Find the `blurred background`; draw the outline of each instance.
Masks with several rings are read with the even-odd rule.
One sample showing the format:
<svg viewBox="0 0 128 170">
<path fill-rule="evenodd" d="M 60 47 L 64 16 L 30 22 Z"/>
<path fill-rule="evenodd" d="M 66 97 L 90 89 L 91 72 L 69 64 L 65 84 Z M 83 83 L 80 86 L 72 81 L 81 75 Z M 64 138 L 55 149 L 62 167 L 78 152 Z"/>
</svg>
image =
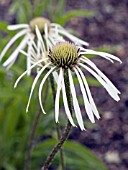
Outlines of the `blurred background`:
<svg viewBox="0 0 128 170">
<path fill-rule="evenodd" d="M 100 86 L 98 82 L 87 73 L 88 82 L 90 85 L 93 96 L 102 118 L 94 124 L 90 123 L 86 116 L 86 114 L 83 110 L 83 116 L 85 119 L 85 124 L 87 131 L 83 132 L 78 128 L 73 129 L 69 137 L 69 139 L 64 146 L 65 170 L 128 170 L 128 90 L 127 86 L 128 82 L 128 60 L 127 56 L 128 42 L 128 21 L 128 0 L 81 0 L 77 1 L 73 0 L 22 0 L 0 0 L 0 52 L 11 38 L 17 31 L 7 31 L 7 25 L 14 24 L 28 23 L 33 18 L 39 16 L 47 17 L 53 22 L 63 25 L 69 32 L 73 33 L 82 39 L 90 43 L 90 48 L 97 50 L 105 51 L 114 54 L 122 60 L 123 64 L 117 63 L 113 64 L 97 56 L 98 57 L 91 56 L 91 58 L 95 63 L 112 81 L 121 92 L 121 99 L 118 103 L 111 99 L 105 90 Z M 0 63 L 0 170 L 24 170 L 26 153 L 33 125 L 39 111 L 38 93 L 38 87 L 36 87 L 34 94 L 32 98 L 30 108 L 28 113 L 24 112 L 26 107 L 33 78 L 25 76 L 16 89 L 13 89 L 14 82 L 25 69 L 25 58 L 21 54 L 17 61 L 9 71 L 6 71 Z M 36 170 L 40 168 L 49 153 L 56 142 L 56 128 L 54 122 L 54 112 L 53 103 L 49 101 L 52 97 L 48 97 L 45 106 L 48 114 L 46 115 L 41 114 L 40 118 L 39 118 L 33 142 L 33 146 L 31 154 L 31 170 Z M 53 165 L 48 169 L 61 169 L 59 162 L 59 154 L 54 158 Z M 60 119 L 60 123 L 62 130 L 66 122 L 66 118 L 63 113 L 63 105 L 62 107 Z M 7 54 L 3 60 L 6 60 L 17 45 L 15 42 L 15 44 L 7 53 Z M 81 109 L 83 109 L 83 104 L 81 96 L 79 94 L 79 101 L 81 104 Z M 51 96 L 51 90 L 48 89 L 49 96 Z"/>
</svg>

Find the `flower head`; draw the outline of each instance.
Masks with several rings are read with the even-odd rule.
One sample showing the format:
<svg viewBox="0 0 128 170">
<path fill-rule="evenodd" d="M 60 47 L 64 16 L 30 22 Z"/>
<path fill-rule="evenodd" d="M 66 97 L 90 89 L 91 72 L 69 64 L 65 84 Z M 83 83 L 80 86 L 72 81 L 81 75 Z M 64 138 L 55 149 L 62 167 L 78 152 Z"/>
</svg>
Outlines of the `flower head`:
<svg viewBox="0 0 128 170">
<path fill-rule="evenodd" d="M 95 121 L 94 115 L 98 120 L 100 117 L 98 111 L 95 104 L 92 96 L 85 76 L 83 70 L 86 70 L 92 74 L 103 86 L 114 100 L 119 101 L 119 96 L 120 92 L 119 91 L 112 83 L 97 67 L 93 62 L 86 57 L 86 54 L 94 54 L 99 55 L 111 61 L 116 60 L 121 62 L 120 59 L 110 54 L 102 52 L 98 52 L 84 48 L 68 42 L 61 42 L 57 44 L 50 50 L 49 49 L 49 54 L 44 58 L 33 64 L 29 69 L 31 69 L 35 67 L 36 66 L 40 66 L 41 61 L 47 61 L 47 65 L 41 66 L 40 70 L 35 78 L 34 82 L 33 82 L 31 90 L 27 107 L 27 112 L 29 106 L 32 94 L 37 81 L 44 70 L 48 70 L 46 74 L 42 80 L 39 87 L 39 100 L 42 111 L 45 113 L 42 103 L 41 95 L 43 86 L 46 80 L 52 72 L 57 84 L 57 88 L 55 102 L 55 121 L 58 122 L 59 118 L 59 103 L 60 93 L 62 90 L 62 94 L 65 111 L 68 118 L 70 122 L 74 127 L 75 125 L 73 119 L 68 106 L 67 96 L 65 86 L 65 82 L 64 73 L 68 74 L 71 94 L 74 110 L 75 115 L 78 123 L 81 129 L 81 130 L 85 130 L 82 115 L 79 104 L 77 98 L 75 87 L 73 80 L 72 72 L 74 72 L 75 73 L 79 83 L 83 98 L 86 112 L 91 122 L 94 123 Z M 27 72 L 26 70 L 19 78 L 18 78 L 15 84 L 15 88 L 16 87 L 19 81 Z"/>
<path fill-rule="evenodd" d="M 79 59 L 78 52 L 79 51 L 77 47 L 76 48 L 75 44 L 67 42 L 61 42 L 63 43 L 59 43 L 55 46 L 53 46 L 52 50 L 49 51 L 49 55 L 48 56 L 50 59 L 52 63 L 58 67 L 68 68 L 68 67 L 72 68 L 71 67 L 76 64 L 77 60 Z"/>
<path fill-rule="evenodd" d="M 38 17 L 31 20 L 29 24 L 23 24 L 13 25 L 9 25 L 7 28 L 10 30 L 20 30 L 7 44 L 3 50 L 0 55 L 0 61 L 4 57 L 6 53 L 9 49 L 15 42 L 17 40 L 21 37 L 24 36 L 24 37 L 20 43 L 14 51 L 9 57 L 2 65 L 8 69 L 14 64 L 17 58 L 20 51 L 25 49 L 26 46 L 27 48 L 27 69 L 30 68 L 31 64 L 31 49 L 34 41 L 36 42 L 37 39 L 38 49 L 42 47 L 44 51 L 45 49 L 45 52 L 52 48 L 52 46 L 57 44 L 59 42 L 63 42 L 65 41 L 64 38 L 67 38 L 71 41 L 81 46 L 84 45 L 88 45 L 88 43 L 74 36 L 67 32 L 64 28 L 57 24 L 53 23 L 52 23 L 47 19 L 42 17 Z M 28 74 L 30 74 L 30 71 L 28 71 Z"/>
</svg>

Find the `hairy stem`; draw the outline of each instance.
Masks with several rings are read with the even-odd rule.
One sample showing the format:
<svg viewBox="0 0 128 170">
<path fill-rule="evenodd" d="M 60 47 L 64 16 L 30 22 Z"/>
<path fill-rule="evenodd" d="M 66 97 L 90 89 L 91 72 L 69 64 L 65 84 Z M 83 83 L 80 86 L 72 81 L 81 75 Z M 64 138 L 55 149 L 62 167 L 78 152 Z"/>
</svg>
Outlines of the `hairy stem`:
<svg viewBox="0 0 128 170">
<path fill-rule="evenodd" d="M 53 101 L 54 101 L 55 101 L 56 93 L 54 81 L 53 76 L 52 74 L 50 77 L 51 89 L 52 87 Z M 64 161 L 63 150 L 64 149 L 60 148 L 60 154 L 61 166 L 62 170 L 64 170 Z M 57 124 L 55 123 L 56 124 L 56 128 L 58 140 L 59 141 L 61 136 L 60 127 L 58 123 Z M 53 102 L 53 103 L 54 103 L 54 102 Z"/>
<path fill-rule="evenodd" d="M 40 169 L 43 170 L 48 170 L 48 166 L 49 167 L 52 160 L 58 151 L 62 146 L 66 139 L 67 139 L 72 126 L 71 126 L 70 122 L 68 122 L 65 128 L 64 132 L 61 137 L 58 143 L 54 148 L 47 158 L 47 159 L 44 164 L 44 166 Z"/>
<path fill-rule="evenodd" d="M 60 138 L 59 142 L 58 142 L 49 155 L 46 160 L 43 167 L 42 166 L 41 170 L 48 170 L 49 167 L 53 159 L 57 153 L 58 151 L 62 146 L 68 137 L 71 130 L 72 126 L 69 121 L 68 122 L 61 137 Z M 72 113 L 72 104 L 70 90 L 69 79 L 67 70 L 65 70 L 64 76 L 66 91 L 68 103 L 69 108 L 71 113 Z"/>
</svg>

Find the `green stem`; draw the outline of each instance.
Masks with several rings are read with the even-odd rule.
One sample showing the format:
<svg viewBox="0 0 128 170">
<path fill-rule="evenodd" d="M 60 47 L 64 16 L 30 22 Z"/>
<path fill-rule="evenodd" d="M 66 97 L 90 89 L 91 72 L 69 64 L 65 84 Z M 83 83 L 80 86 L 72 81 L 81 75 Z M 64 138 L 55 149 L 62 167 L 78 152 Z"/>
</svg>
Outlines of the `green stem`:
<svg viewBox="0 0 128 170">
<path fill-rule="evenodd" d="M 54 82 L 53 75 L 50 76 L 50 80 L 52 91 L 53 97 L 53 101 L 55 101 L 56 93 L 55 86 Z M 63 150 L 64 149 L 60 148 L 60 154 L 61 166 L 62 170 L 64 170 L 64 161 Z M 58 140 L 59 141 L 61 136 L 60 127 L 58 123 L 56 123 L 56 128 Z"/>
<path fill-rule="evenodd" d="M 53 159 L 59 150 L 61 148 L 68 137 L 71 130 L 72 126 L 69 121 L 68 122 L 60 139 L 58 143 L 53 149 L 47 158 L 45 162 L 43 168 L 42 166 L 41 170 L 48 170 L 49 167 Z M 67 70 L 65 70 L 64 77 L 65 82 L 66 92 L 68 103 L 69 108 L 72 115 L 72 104 L 70 91 L 70 87 L 68 74 Z"/>
</svg>

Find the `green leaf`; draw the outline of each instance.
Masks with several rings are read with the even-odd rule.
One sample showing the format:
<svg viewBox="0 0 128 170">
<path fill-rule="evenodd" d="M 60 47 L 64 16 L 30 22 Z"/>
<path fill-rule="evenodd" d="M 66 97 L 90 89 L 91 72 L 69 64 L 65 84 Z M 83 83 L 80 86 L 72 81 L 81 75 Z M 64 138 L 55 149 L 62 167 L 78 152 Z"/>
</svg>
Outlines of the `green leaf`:
<svg viewBox="0 0 128 170">
<path fill-rule="evenodd" d="M 102 87 L 100 86 L 102 86 L 97 79 L 89 77 L 87 77 L 87 81 L 90 86 Z"/>
<path fill-rule="evenodd" d="M 38 17 L 43 13 L 46 8 L 48 3 L 49 3 L 48 0 L 42 0 L 44 1 L 40 0 L 42 1 L 38 0 L 38 2 L 39 3 L 35 4 L 34 13 L 34 17 Z"/>
<path fill-rule="evenodd" d="M 8 22 L 0 21 L 0 30 L 1 30 L 5 32 L 9 33 L 9 30 L 8 32 L 7 27 L 9 23 Z"/>
<path fill-rule="evenodd" d="M 112 46 L 108 45 L 103 45 L 103 46 L 96 48 L 94 48 L 94 50 L 104 52 L 108 52 L 109 53 L 113 52 L 117 50 L 119 46 L 117 45 L 110 45 Z"/>
<path fill-rule="evenodd" d="M 69 142 L 69 140 L 65 142 L 63 147 L 64 149 L 65 154 L 63 155 L 66 157 L 64 157 L 66 164 L 66 168 L 68 168 L 74 170 L 83 170 L 85 167 L 88 170 L 108 170 L 108 168 L 87 148 L 84 146 L 76 142 L 70 140 Z M 47 159 L 44 157 L 48 156 L 49 153 L 52 149 L 57 143 L 57 141 L 52 139 L 47 139 L 49 140 L 46 140 L 42 143 L 38 144 L 34 149 L 32 153 L 33 159 L 34 161 L 34 157 L 42 157 L 43 159 Z M 56 156 L 55 161 L 53 163 L 58 165 L 58 161 L 56 159 L 60 158 L 58 157 L 60 156 Z M 43 163 L 43 160 L 42 161 Z"/>
<path fill-rule="evenodd" d="M 68 12 L 60 18 L 57 22 L 62 25 L 63 25 L 72 18 L 75 17 L 92 17 L 96 14 L 94 12 L 86 10 L 72 10 Z"/>
<path fill-rule="evenodd" d="M 100 86 L 102 86 L 97 79 L 87 76 L 89 77 L 87 77 L 85 73 L 86 79 L 87 81 L 90 86 L 102 87 Z M 79 84 L 78 81 L 77 77 L 75 77 L 77 76 L 73 77 L 74 83 L 75 85 Z"/>
</svg>

